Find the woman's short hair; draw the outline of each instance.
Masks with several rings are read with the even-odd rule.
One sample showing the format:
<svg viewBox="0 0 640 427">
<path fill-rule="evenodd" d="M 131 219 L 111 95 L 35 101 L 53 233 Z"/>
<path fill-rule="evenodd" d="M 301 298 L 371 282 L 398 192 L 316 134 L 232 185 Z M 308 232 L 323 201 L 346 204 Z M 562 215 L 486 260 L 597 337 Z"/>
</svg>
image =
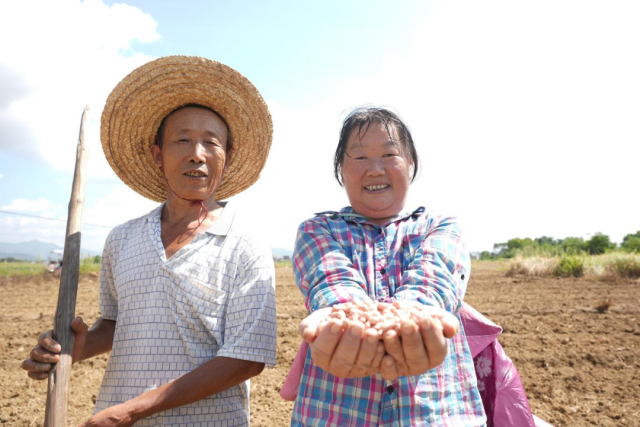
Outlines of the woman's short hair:
<svg viewBox="0 0 640 427">
<path fill-rule="evenodd" d="M 334 158 L 334 176 L 340 185 L 343 186 L 341 179 L 341 165 L 344 159 L 349 138 L 352 132 L 357 129 L 358 134 L 363 136 L 368 131 L 370 124 L 382 124 L 390 136 L 392 128 L 395 128 L 401 143 L 405 151 L 410 157 L 413 162 L 413 173 L 410 181 L 413 182 L 417 174 L 419 161 L 416 149 L 409 129 L 399 116 L 386 108 L 378 107 L 361 107 L 353 110 L 346 117 L 341 128 L 340 135 Z"/>
</svg>

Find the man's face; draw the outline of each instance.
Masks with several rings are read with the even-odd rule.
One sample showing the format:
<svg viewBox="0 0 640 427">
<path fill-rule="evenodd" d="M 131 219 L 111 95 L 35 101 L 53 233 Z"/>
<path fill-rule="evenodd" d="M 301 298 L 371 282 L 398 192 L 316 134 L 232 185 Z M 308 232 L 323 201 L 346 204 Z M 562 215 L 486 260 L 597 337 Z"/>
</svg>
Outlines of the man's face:
<svg viewBox="0 0 640 427">
<path fill-rule="evenodd" d="M 168 116 L 165 122 L 164 135 L 162 149 L 156 145 L 151 147 L 151 152 L 157 166 L 162 166 L 166 178 L 171 188 L 179 197 L 190 200 L 206 200 L 212 197 L 215 191 L 221 182 L 227 159 L 227 148 L 228 130 L 226 125 L 219 116 L 209 110 L 195 107 L 187 107 L 176 111 Z M 169 190 L 169 197 L 173 196 Z"/>
</svg>

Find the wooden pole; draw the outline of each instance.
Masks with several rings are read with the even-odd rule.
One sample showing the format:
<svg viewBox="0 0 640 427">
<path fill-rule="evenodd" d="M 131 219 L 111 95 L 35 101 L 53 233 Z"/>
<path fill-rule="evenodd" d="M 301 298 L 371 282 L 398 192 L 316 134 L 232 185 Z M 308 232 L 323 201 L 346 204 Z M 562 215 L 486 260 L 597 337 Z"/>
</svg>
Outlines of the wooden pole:
<svg viewBox="0 0 640 427">
<path fill-rule="evenodd" d="M 80 127 L 75 169 L 69 206 L 61 276 L 58 301 L 54 325 L 53 338 L 61 344 L 60 360 L 50 372 L 48 380 L 48 388 L 45 417 L 45 427 L 51 427 L 67 426 L 67 406 L 74 340 L 74 334 L 70 325 L 75 316 L 75 311 L 80 262 L 81 226 L 86 178 L 86 165 L 88 154 L 85 144 L 84 130 L 89 106 L 83 110 Z"/>
</svg>

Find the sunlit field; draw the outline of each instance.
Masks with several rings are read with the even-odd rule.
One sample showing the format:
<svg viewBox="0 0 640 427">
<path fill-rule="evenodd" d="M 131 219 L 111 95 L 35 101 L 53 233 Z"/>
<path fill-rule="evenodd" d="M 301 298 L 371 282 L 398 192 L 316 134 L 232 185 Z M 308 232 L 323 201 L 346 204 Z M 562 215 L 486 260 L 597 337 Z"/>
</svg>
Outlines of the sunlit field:
<svg viewBox="0 0 640 427">
<path fill-rule="evenodd" d="M 505 329 L 499 340 L 518 368 L 534 413 L 556 426 L 640 426 L 637 397 L 640 393 L 640 316 L 637 304 L 640 299 L 640 281 L 636 279 L 599 280 L 590 276 L 574 277 L 538 276 L 510 273 L 508 261 L 474 261 L 466 301 Z M 0 366 L 3 382 L 0 388 L 0 423 L 13 426 L 29 426 L 42 425 L 44 415 L 46 384 L 30 381 L 19 367 L 41 332 L 52 327 L 59 279 L 43 273 L 32 276 L 14 274 L 11 278 L 4 276 L 0 280 L 0 345 L 4 351 Z M 278 393 L 299 346 L 298 323 L 307 314 L 301 296 L 294 282 L 290 262 L 282 262 L 276 267 L 277 283 L 278 339 L 277 367 L 266 370 L 251 382 L 252 426 L 288 426 L 293 403 L 283 401 Z M 104 355 L 74 366 L 71 380 L 69 424 L 75 425 L 90 416 L 108 356 Z M 94 272 L 82 276 L 78 292 L 77 313 L 91 325 L 98 316 L 98 275 Z M 12 271 L 19 271 L 18 266 L 12 266 Z"/>
</svg>

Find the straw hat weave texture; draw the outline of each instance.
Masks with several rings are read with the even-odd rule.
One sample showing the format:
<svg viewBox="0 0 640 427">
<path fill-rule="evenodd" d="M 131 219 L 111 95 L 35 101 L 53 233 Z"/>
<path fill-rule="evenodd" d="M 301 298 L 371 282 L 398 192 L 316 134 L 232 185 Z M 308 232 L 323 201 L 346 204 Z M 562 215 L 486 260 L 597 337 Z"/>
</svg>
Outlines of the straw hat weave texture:
<svg viewBox="0 0 640 427">
<path fill-rule="evenodd" d="M 241 192 L 253 184 L 258 178 L 268 156 L 272 138 L 272 120 L 266 104 L 256 88 L 242 75 L 224 64 L 204 58 L 183 56 L 162 57 L 139 67 L 123 79 L 113 90 L 109 96 L 102 114 L 101 129 L 101 141 L 106 158 L 114 171 L 124 183 L 143 196 L 155 201 L 164 201 L 167 196 L 166 183 L 160 171 L 153 161 L 149 149 L 156 139 L 156 133 L 163 119 L 174 110 L 188 104 L 200 104 L 217 112 L 228 125 L 230 137 L 229 141 L 233 151 L 222 181 L 215 194 L 216 200 L 223 200 Z"/>
</svg>

